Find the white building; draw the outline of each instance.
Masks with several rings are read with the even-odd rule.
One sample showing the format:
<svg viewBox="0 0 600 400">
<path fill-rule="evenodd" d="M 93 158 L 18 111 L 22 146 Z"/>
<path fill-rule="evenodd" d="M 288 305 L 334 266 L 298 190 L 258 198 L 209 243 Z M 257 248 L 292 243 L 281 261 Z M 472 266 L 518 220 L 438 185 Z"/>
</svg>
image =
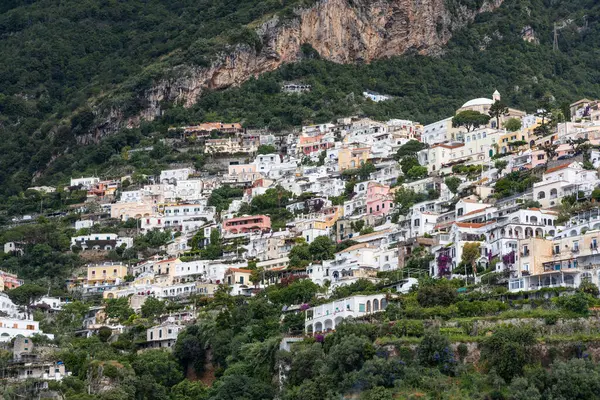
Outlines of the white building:
<svg viewBox="0 0 600 400">
<path fill-rule="evenodd" d="M 180 331 L 184 329 L 184 326 L 179 325 L 175 324 L 172 320 L 169 320 L 163 324 L 151 327 L 147 331 L 147 348 L 162 348 L 169 349 L 175 344 L 178 335 Z"/>
<path fill-rule="evenodd" d="M 90 228 L 94 225 L 94 221 L 92 220 L 79 220 L 75 222 L 75 229 L 77 230 L 81 229 Z"/>
<path fill-rule="evenodd" d="M 305 324 L 305 330 L 307 334 L 312 334 L 320 332 L 326 332 L 333 331 L 344 319 L 351 318 L 356 318 L 385 310 L 387 306 L 388 302 L 386 298 L 386 294 L 376 294 L 374 295 L 358 295 L 338 300 L 315 307 L 311 308 L 306 311 Z"/>
<path fill-rule="evenodd" d="M 188 180 L 189 176 L 195 171 L 190 168 L 183 168 L 181 169 L 177 169 L 165 170 L 161 171 L 160 177 L 159 179 L 161 183 L 169 183 L 173 184 L 181 180 Z"/>
<path fill-rule="evenodd" d="M 97 233 L 95 234 L 76 236 L 71 238 L 71 247 L 78 246 L 82 248 L 82 250 L 113 250 L 118 247 L 122 247 L 129 248 L 133 246 L 133 238 L 129 237 L 120 237 L 116 234 L 110 233 Z"/>
<path fill-rule="evenodd" d="M 46 334 L 39 329 L 39 322 L 35 321 L 32 319 L 17 319 L 0 317 L 0 342 L 6 342 L 10 341 L 18 335 L 22 335 L 25 337 L 30 337 L 36 334 L 44 335 L 51 339 L 55 336 L 51 334 Z"/>
<path fill-rule="evenodd" d="M 458 130 L 452 127 L 452 117 L 450 117 L 427 125 L 423 126 L 423 131 L 421 135 L 421 140 L 422 142 L 430 145 L 445 142 L 453 139 L 452 135 Z"/>
<path fill-rule="evenodd" d="M 598 176 L 596 170 L 584 170 L 580 162 L 572 162 L 550 168 L 544 173 L 542 182 L 534 183 L 533 190 L 534 200 L 538 201 L 543 207 L 549 207 L 559 205 L 564 197 L 582 192 L 588 197 L 598 184 Z"/>
<path fill-rule="evenodd" d="M 372 100 L 374 102 L 380 102 L 385 101 L 390 99 L 391 97 L 387 95 L 383 95 L 376 93 L 368 91 L 364 92 L 363 91 L 363 96 L 368 99 Z"/>
<path fill-rule="evenodd" d="M 82 177 L 80 178 L 71 178 L 70 183 L 70 187 L 80 186 L 80 184 L 83 189 L 90 189 L 96 184 L 100 182 L 100 179 L 96 177 Z"/>
</svg>

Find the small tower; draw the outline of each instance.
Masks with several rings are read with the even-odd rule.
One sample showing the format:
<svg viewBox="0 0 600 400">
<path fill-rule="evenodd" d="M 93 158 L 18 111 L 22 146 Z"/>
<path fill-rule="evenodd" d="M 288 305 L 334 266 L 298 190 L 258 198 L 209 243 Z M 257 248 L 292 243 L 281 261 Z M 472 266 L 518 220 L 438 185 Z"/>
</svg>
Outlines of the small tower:
<svg viewBox="0 0 600 400">
<path fill-rule="evenodd" d="M 501 100 L 501 96 L 498 90 L 496 90 L 493 94 L 492 98 L 494 102 L 499 101 Z"/>
</svg>

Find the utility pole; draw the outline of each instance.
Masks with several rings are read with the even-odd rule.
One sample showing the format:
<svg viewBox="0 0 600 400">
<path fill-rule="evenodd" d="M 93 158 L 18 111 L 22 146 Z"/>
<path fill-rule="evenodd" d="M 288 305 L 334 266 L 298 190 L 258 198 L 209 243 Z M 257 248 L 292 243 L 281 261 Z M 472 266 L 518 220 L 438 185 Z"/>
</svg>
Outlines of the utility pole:
<svg viewBox="0 0 600 400">
<path fill-rule="evenodd" d="M 558 32 L 557 27 L 555 22 L 553 26 L 554 27 L 553 32 L 554 41 L 553 44 L 553 49 L 556 53 L 557 52 L 559 51 L 558 44 Z"/>
</svg>

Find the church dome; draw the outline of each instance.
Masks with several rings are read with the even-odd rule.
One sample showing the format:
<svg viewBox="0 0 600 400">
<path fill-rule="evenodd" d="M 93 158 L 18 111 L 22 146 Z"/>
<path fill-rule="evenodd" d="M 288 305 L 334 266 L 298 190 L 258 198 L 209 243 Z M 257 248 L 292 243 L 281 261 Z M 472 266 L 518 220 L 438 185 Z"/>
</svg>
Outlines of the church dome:
<svg viewBox="0 0 600 400">
<path fill-rule="evenodd" d="M 495 102 L 491 99 L 485 98 L 478 98 L 470 100 L 469 101 L 464 104 L 463 104 L 461 108 L 477 106 L 490 105 L 491 105 Z"/>
</svg>

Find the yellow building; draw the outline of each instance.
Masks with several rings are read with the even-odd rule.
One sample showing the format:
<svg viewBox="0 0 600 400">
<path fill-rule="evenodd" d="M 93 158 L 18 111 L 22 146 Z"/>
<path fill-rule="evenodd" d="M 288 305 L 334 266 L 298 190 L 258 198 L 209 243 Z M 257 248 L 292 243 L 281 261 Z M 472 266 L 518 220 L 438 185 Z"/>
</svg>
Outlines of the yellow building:
<svg viewBox="0 0 600 400">
<path fill-rule="evenodd" d="M 127 266 L 117 263 L 107 263 L 99 265 L 88 265 L 87 270 L 87 285 L 102 284 L 110 284 L 115 283 L 117 279 L 123 280 L 127 274 Z"/>
<path fill-rule="evenodd" d="M 252 270 L 247 269 L 235 268 L 228 268 L 224 276 L 225 283 L 228 285 L 232 285 L 237 284 L 250 286 L 254 285 L 251 279 Z"/>
<path fill-rule="evenodd" d="M 524 149 L 528 149 L 530 144 L 530 140 L 534 138 L 533 132 L 533 128 L 526 128 L 518 131 L 512 132 L 500 133 L 497 138 L 497 149 L 498 153 L 503 154 L 516 150 L 523 148 Z M 522 145 L 515 148 L 511 147 L 511 143 L 521 141 L 527 142 Z"/>
<path fill-rule="evenodd" d="M 344 147 L 338 151 L 338 165 L 341 172 L 348 169 L 354 169 L 358 168 L 366 163 L 369 157 L 370 153 L 370 147 Z"/>
</svg>

